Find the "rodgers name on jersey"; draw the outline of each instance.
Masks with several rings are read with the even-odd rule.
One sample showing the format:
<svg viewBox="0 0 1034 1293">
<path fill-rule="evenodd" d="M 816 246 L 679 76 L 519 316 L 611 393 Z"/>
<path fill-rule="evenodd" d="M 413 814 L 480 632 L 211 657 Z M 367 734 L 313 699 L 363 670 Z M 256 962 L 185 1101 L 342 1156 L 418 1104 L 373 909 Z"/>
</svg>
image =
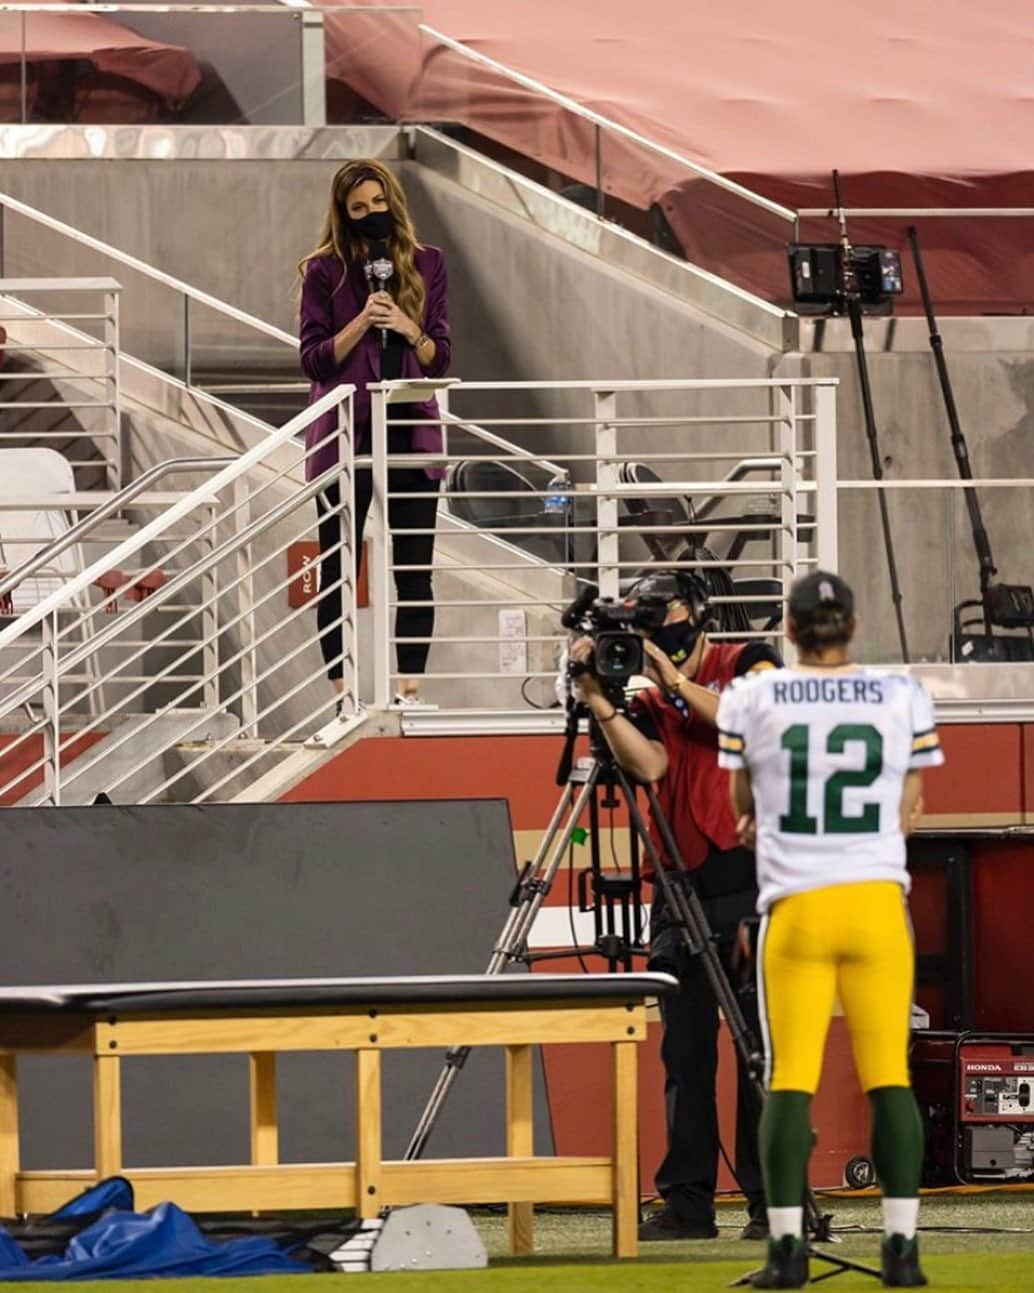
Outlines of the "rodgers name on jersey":
<svg viewBox="0 0 1034 1293">
<path fill-rule="evenodd" d="M 771 670 L 737 680 L 724 691 L 718 708 L 719 764 L 727 769 L 747 768 L 751 776 L 757 831 L 759 910 L 763 912 L 778 898 L 819 887 L 872 880 L 891 880 L 909 887 L 899 809 L 906 772 L 943 763 L 930 700 L 921 684 L 908 677 L 855 668 L 832 674 L 790 669 Z"/>
</svg>

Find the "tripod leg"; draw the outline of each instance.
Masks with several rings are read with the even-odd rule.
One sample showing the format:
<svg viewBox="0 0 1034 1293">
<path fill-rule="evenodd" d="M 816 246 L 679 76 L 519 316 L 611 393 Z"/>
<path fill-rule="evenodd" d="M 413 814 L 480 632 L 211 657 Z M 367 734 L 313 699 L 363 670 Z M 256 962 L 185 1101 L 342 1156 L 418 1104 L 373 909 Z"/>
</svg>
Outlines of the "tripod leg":
<svg viewBox="0 0 1034 1293">
<path fill-rule="evenodd" d="M 550 890 L 567 848 L 571 829 L 580 818 L 595 789 L 600 766 L 595 762 L 575 800 L 573 783 L 567 783 L 514 906 L 492 953 L 485 974 L 499 975 L 526 951 L 528 936 L 546 896 Z M 404 1161 L 415 1161 L 421 1157 L 450 1092 L 472 1049 L 469 1045 L 448 1050 L 442 1068 L 404 1154 Z M 542 864 L 548 856 L 548 862 L 542 871 Z"/>
</svg>

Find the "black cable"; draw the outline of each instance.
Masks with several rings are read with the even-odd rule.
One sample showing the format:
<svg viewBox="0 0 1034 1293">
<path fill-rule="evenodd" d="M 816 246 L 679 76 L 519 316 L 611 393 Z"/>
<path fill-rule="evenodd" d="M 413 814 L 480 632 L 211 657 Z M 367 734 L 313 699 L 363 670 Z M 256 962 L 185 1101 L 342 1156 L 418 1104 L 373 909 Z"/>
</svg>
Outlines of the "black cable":
<svg viewBox="0 0 1034 1293">
<path fill-rule="evenodd" d="M 562 708 L 555 699 L 551 703 L 544 705 L 540 705 L 528 696 L 526 689 L 528 684 L 536 680 L 531 676 L 524 678 L 520 686 L 520 693 L 523 699 L 528 706 L 536 710 L 545 712 L 549 710 Z"/>
<path fill-rule="evenodd" d="M 567 906 L 572 948 L 583 973 L 588 974 L 590 971 L 581 952 L 574 916 L 575 897 L 574 890 L 574 845 L 572 840 L 568 847 L 568 901 Z"/>
</svg>

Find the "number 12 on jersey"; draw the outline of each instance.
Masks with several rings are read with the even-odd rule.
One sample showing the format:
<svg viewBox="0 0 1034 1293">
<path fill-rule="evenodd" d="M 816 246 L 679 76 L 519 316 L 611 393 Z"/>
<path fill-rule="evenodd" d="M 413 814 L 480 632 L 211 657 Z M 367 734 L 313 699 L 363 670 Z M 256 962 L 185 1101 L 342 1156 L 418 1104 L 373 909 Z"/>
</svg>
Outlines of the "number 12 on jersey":
<svg viewBox="0 0 1034 1293">
<path fill-rule="evenodd" d="M 862 803 L 861 812 L 845 815 L 843 800 L 845 789 L 870 787 L 881 774 L 883 766 L 883 743 L 880 731 L 869 723 L 840 723 L 830 731 L 825 743 L 826 753 L 833 755 L 858 752 L 861 767 L 840 769 L 826 777 L 822 792 L 823 822 L 808 813 L 809 768 L 812 736 L 809 724 L 795 724 L 784 730 L 779 745 L 789 753 L 789 810 L 779 817 L 779 828 L 784 833 L 813 835 L 818 834 L 878 833 L 880 829 L 880 803 L 874 802 Z"/>
</svg>

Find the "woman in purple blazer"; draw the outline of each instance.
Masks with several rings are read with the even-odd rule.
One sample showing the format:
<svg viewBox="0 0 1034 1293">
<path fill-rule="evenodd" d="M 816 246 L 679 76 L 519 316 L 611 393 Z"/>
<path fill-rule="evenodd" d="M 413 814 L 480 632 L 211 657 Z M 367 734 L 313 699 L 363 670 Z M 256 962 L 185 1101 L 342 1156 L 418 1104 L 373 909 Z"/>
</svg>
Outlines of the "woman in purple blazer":
<svg viewBox="0 0 1034 1293">
<path fill-rule="evenodd" d="M 418 244 L 403 190 L 392 173 L 377 161 L 359 160 L 342 165 L 332 181 L 329 206 L 318 245 L 301 263 L 300 357 L 303 370 L 311 381 L 310 404 L 339 384 L 354 383 L 355 452 L 370 452 L 371 404 L 367 382 L 399 378 L 441 377 L 448 369 L 451 356 L 445 263 L 441 250 Z M 399 467 L 389 470 L 389 523 L 396 566 L 425 568 L 396 571 L 397 610 L 398 704 L 419 704 L 419 678 L 425 671 L 434 618 L 431 572 L 440 468 Z M 343 690 L 339 491 L 336 483 L 317 495 L 322 589 L 316 609 L 321 647 L 331 682 L 339 693 Z M 392 406 L 392 418 L 436 420 L 430 424 L 389 428 L 389 453 L 441 452 L 442 439 L 437 402 Z M 337 460 L 336 413 L 330 413 L 306 429 L 307 480 L 322 474 Z M 372 494 L 371 471 L 358 470 L 355 481 L 355 535 L 359 549 Z M 390 258 L 394 270 L 385 290 L 377 290 L 370 268 L 372 248 L 377 259 Z"/>
</svg>

